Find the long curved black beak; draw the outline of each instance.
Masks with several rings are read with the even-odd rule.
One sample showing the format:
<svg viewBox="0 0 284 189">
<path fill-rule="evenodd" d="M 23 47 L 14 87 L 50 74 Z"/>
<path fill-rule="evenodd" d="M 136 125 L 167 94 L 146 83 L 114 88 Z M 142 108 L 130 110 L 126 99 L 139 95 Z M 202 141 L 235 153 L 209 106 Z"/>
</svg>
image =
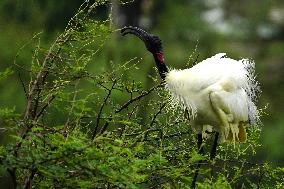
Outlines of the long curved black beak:
<svg viewBox="0 0 284 189">
<path fill-rule="evenodd" d="M 149 34 L 145 31 L 140 28 L 131 26 L 127 26 L 122 29 L 121 30 L 122 36 L 124 36 L 128 34 L 132 34 L 138 37 L 139 37 L 145 44 L 148 38 L 149 38 L 150 34 Z"/>
<path fill-rule="evenodd" d="M 124 36 L 128 34 L 132 34 L 136 36 L 141 39 L 144 43 L 148 51 L 149 51 L 152 53 L 154 53 L 162 51 L 162 45 L 161 41 L 159 37 L 148 33 L 142 29 L 137 27 L 129 26 L 122 28 L 121 31 L 122 35 Z"/>
</svg>

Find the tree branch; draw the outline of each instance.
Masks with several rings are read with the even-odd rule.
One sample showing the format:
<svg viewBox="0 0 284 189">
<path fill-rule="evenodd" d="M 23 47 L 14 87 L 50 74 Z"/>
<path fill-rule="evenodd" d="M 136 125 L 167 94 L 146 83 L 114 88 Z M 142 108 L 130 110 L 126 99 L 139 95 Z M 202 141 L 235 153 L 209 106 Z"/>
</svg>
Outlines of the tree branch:
<svg viewBox="0 0 284 189">
<path fill-rule="evenodd" d="M 97 132 L 99 125 L 101 117 L 101 116 L 103 109 L 107 102 L 113 90 L 115 85 L 116 85 L 117 81 L 116 79 L 115 79 L 112 84 L 112 85 L 110 89 L 106 88 L 103 86 L 107 91 L 108 89 L 108 93 L 103 102 L 100 109 L 98 114 L 97 119 L 96 125 L 92 135 L 92 139 L 94 139 L 97 133 Z"/>
<path fill-rule="evenodd" d="M 56 96 L 55 95 L 51 95 L 50 99 L 48 101 L 42 108 L 39 112 L 38 114 L 37 112 L 36 119 L 36 120 L 42 115 L 44 111 L 51 103 L 55 98 Z"/>
<path fill-rule="evenodd" d="M 25 85 L 21 77 L 20 71 L 19 73 L 18 71 L 18 76 L 20 80 L 22 86 L 26 97 L 28 100 L 28 96 Z"/>
<path fill-rule="evenodd" d="M 163 103 L 159 110 L 154 116 L 150 124 L 150 127 L 152 127 L 155 122 L 157 117 L 162 111 L 162 110 L 166 105 L 166 103 Z"/>
<path fill-rule="evenodd" d="M 119 113 L 120 112 L 126 108 L 131 104 L 136 101 L 148 95 L 152 92 L 158 88 L 162 86 L 162 84 L 160 84 L 158 85 L 153 87 L 147 91 L 143 92 L 138 96 L 134 98 L 129 100 L 120 107 L 119 109 L 115 110 L 115 113 Z"/>
</svg>

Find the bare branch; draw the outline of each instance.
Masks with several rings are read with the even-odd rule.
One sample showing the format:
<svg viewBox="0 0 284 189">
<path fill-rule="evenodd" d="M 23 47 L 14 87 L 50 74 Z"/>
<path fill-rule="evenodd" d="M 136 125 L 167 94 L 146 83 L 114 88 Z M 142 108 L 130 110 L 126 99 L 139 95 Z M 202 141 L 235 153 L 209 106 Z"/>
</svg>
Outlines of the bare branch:
<svg viewBox="0 0 284 189">
<path fill-rule="evenodd" d="M 150 129 L 152 127 L 155 122 L 157 117 L 162 111 L 162 110 L 166 105 L 166 103 L 163 103 L 159 110 L 154 116 L 150 124 Z"/>
<path fill-rule="evenodd" d="M 99 133 L 100 135 L 104 133 L 109 125 L 109 121 L 106 121 L 104 125 L 100 131 Z"/>
<path fill-rule="evenodd" d="M 18 72 L 18 76 L 20 80 L 22 86 L 26 97 L 28 100 L 28 96 L 25 85 L 21 77 L 20 72 Z"/>
<path fill-rule="evenodd" d="M 49 50 L 43 62 L 42 66 L 42 70 L 37 74 L 36 78 L 32 83 L 31 87 L 28 94 L 28 100 L 26 108 L 24 115 L 24 122 L 25 122 L 29 119 L 32 107 L 32 105 L 34 98 L 35 93 L 36 95 L 37 90 L 37 86 L 39 86 L 43 78 L 46 77 L 46 76 L 48 72 L 47 63 L 49 59 L 52 52 L 53 51 L 58 39 L 52 44 L 52 45 Z"/>
<path fill-rule="evenodd" d="M 56 96 L 55 95 L 51 95 L 50 99 L 48 101 L 42 108 L 39 112 L 38 114 L 37 112 L 36 119 L 36 120 L 42 115 L 44 111 L 51 103 L 55 98 Z"/>
<path fill-rule="evenodd" d="M 103 109 L 107 102 L 113 90 L 115 85 L 116 85 L 117 81 L 116 79 L 115 79 L 112 84 L 111 88 L 110 89 L 106 88 L 104 89 L 108 90 L 108 93 L 103 102 L 100 109 L 98 114 L 97 119 L 96 125 L 92 136 L 92 139 L 94 139 L 97 133 L 97 132 L 99 125 L 101 117 L 101 116 Z"/>
<path fill-rule="evenodd" d="M 158 85 L 153 87 L 147 91 L 143 92 L 138 96 L 134 98 L 129 100 L 120 107 L 119 109 L 115 110 L 115 113 L 119 113 L 120 112 L 126 108 L 131 104 L 136 101 L 139 100 L 144 97 L 148 95 L 155 90 L 163 85 L 164 84 L 160 84 Z"/>
</svg>

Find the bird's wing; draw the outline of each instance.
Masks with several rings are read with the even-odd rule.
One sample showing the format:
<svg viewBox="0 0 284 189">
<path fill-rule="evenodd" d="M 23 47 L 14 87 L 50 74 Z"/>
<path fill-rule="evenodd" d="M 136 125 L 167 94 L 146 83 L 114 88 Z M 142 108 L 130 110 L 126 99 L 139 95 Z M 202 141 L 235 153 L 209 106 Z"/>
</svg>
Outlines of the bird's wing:
<svg viewBox="0 0 284 189">
<path fill-rule="evenodd" d="M 213 91 L 223 93 L 225 94 L 219 96 L 225 99 L 223 103 L 225 107 L 233 109 L 229 111 L 234 113 L 237 118 L 244 121 L 247 115 L 242 114 L 242 108 L 233 108 L 239 105 L 245 106 L 245 105 L 241 103 L 246 103 L 246 108 L 248 109 L 248 114 L 251 121 L 259 120 L 258 117 L 258 113 L 254 101 L 258 86 L 254 79 L 253 70 L 254 66 L 253 62 L 245 59 L 241 60 L 235 60 L 224 57 L 224 53 L 218 54 L 197 64 L 191 68 L 183 70 L 171 70 L 167 75 L 165 80 L 166 82 L 166 87 L 170 92 L 174 100 L 181 102 L 181 105 L 192 110 L 192 115 L 199 110 L 200 103 L 205 103 L 204 98 L 208 98 L 208 94 Z M 243 95 L 244 97 L 239 98 L 239 95 Z"/>
<path fill-rule="evenodd" d="M 246 132 L 244 126 L 248 121 L 249 116 L 248 105 L 248 98 L 244 89 L 236 89 L 238 90 L 227 91 L 223 90 L 213 91 L 209 94 L 210 104 L 212 108 L 220 122 L 220 125 L 216 126 L 222 137 L 223 141 L 242 141 L 242 142 L 246 140 Z"/>
</svg>

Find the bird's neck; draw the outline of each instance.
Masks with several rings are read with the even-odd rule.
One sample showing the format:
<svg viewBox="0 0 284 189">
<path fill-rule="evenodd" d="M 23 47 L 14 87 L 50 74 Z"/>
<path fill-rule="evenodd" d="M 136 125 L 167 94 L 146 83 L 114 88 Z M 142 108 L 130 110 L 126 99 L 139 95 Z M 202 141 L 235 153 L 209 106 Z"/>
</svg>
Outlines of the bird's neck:
<svg viewBox="0 0 284 189">
<path fill-rule="evenodd" d="M 153 53 L 153 54 L 155 61 L 157 67 L 159 72 L 160 76 L 164 82 L 167 72 L 168 74 L 168 69 L 165 63 L 164 56 L 164 55 L 163 51 L 158 51 L 160 52 Z"/>
</svg>

